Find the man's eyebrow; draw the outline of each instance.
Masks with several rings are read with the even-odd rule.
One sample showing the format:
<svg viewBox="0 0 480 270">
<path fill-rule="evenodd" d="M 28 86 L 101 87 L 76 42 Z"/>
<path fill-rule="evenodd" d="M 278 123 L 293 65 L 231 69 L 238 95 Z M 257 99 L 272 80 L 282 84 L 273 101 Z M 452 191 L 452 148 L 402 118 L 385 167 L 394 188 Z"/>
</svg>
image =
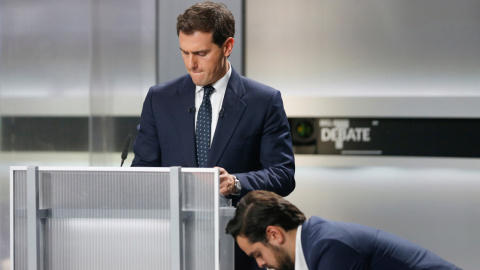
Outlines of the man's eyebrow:
<svg viewBox="0 0 480 270">
<path fill-rule="evenodd" d="M 210 51 L 210 49 L 203 49 L 205 50 L 200 50 L 191 52 L 191 53 L 196 54 L 202 53 L 206 53 Z M 181 48 L 180 49 L 181 51 L 185 53 L 190 53 L 186 51 Z"/>
<path fill-rule="evenodd" d="M 248 253 L 245 254 L 250 257 L 255 258 L 255 254 L 259 253 L 258 252 L 257 250 L 254 250 Z"/>
</svg>

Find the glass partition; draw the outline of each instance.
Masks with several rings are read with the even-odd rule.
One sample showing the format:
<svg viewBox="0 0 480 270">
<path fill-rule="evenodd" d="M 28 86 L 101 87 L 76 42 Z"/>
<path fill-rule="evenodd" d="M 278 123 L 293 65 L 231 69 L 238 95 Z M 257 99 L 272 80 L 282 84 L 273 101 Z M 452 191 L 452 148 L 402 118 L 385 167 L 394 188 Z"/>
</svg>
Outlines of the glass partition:
<svg viewBox="0 0 480 270">
<path fill-rule="evenodd" d="M 12 167 L 11 173 L 12 201 L 12 249 L 13 269 L 76 270 L 99 269 L 194 269 L 220 269 L 220 260 L 224 260 L 222 269 L 233 269 L 233 238 L 225 234 L 220 226 L 220 199 L 225 203 L 224 198 L 218 196 L 218 169 L 142 168 L 130 168 L 118 169 L 98 167 L 83 168 L 27 167 Z M 223 206 L 222 216 L 230 218 L 233 216 L 233 208 Z M 224 238 L 221 243 L 227 243 L 220 257 L 220 238 Z M 38 202 L 33 195 L 32 190 L 38 194 Z"/>
</svg>

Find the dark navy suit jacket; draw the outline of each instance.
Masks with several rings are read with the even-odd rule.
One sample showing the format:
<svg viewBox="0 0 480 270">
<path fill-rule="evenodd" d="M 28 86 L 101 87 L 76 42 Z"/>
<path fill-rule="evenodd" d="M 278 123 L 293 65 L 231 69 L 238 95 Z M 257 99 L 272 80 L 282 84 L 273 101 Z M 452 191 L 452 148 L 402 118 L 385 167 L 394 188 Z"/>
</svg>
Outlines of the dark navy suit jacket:
<svg viewBox="0 0 480 270">
<path fill-rule="evenodd" d="M 384 270 L 406 270 L 410 269 L 421 270 L 434 270 L 461 269 L 444 260 L 435 254 L 420 246 L 395 235 L 376 229 L 358 224 L 332 221 L 313 216 L 312 218 L 304 222 L 302 226 L 301 237 L 302 246 L 305 258 L 309 269 L 312 270 L 320 269 L 325 270 L 351 270 L 355 269 Z"/>
<path fill-rule="evenodd" d="M 295 168 L 290 129 L 279 91 L 242 76 L 232 69 L 222 105 L 224 116 L 219 118 L 208 157 L 208 167 L 220 166 L 239 179 L 242 189 L 240 196 L 232 196 L 234 206 L 242 196 L 253 190 L 265 190 L 272 191 L 282 196 L 286 196 L 294 190 L 295 186 L 294 172 Z M 168 167 L 172 166 L 197 167 L 195 144 L 195 113 L 191 108 L 195 106 L 195 86 L 189 74 L 187 74 L 174 80 L 151 87 L 144 102 L 138 133 L 133 147 L 135 156 L 131 166 L 152 167 Z M 236 269 L 258 269 L 255 260 L 249 258 L 236 246 Z"/>
<path fill-rule="evenodd" d="M 244 77 L 232 69 L 231 77 L 228 83 L 222 106 L 224 116 L 219 118 L 208 157 L 208 167 L 220 166 L 224 168 L 231 174 L 235 174 L 242 186 L 242 193 L 240 197 L 250 191 L 259 189 L 272 191 L 282 196 L 287 196 L 295 189 L 294 170 L 294 159 L 292 147 L 290 128 L 283 106 L 283 102 L 279 91 Z M 151 87 L 144 102 L 138 133 L 133 147 L 135 156 L 131 166 L 156 167 L 180 166 L 185 167 L 197 167 L 195 144 L 195 112 L 189 108 L 195 107 L 195 86 L 190 76 L 186 75 L 171 81 Z"/>
</svg>

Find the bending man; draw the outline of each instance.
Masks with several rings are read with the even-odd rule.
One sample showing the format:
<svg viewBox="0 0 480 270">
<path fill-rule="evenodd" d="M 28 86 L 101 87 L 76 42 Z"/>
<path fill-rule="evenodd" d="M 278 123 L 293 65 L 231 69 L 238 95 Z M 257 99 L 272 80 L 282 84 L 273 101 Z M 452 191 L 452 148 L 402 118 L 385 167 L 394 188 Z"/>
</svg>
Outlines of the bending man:
<svg viewBox="0 0 480 270">
<path fill-rule="evenodd" d="M 304 215 L 298 208 L 282 197 L 267 191 L 253 191 L 246 195 L 239 203 L 234 217 L 227 225 L 226 231 L 235 238 L 240 248 L 248 255 L 256 259 L 259 266 L 274 269 L 293 269 L 300 270 L 304 269 L 341 270 L 365 269 L 376 270 L 395 270 L 422 269 L 426 270 L 459 269 L 428 250 L 418 245 L 399 237 L 380 230 L 358 224 L 333 221 L 314 216 L 307 221 Z"/>
</svg>

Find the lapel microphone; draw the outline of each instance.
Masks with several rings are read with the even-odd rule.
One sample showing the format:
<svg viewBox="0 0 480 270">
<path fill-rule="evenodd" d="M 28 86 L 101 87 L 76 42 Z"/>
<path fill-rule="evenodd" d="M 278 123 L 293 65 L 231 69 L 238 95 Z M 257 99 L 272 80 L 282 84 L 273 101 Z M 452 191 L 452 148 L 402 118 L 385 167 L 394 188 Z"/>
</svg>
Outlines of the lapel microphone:
<svg viewBox="0 0 480 270">
<path fill-rule="evenodd" d="M 188 111 L 190 113 L 197 111 L 196 110 L 195 106 L 193 106 L 189 108 Z"/>
</svg>

